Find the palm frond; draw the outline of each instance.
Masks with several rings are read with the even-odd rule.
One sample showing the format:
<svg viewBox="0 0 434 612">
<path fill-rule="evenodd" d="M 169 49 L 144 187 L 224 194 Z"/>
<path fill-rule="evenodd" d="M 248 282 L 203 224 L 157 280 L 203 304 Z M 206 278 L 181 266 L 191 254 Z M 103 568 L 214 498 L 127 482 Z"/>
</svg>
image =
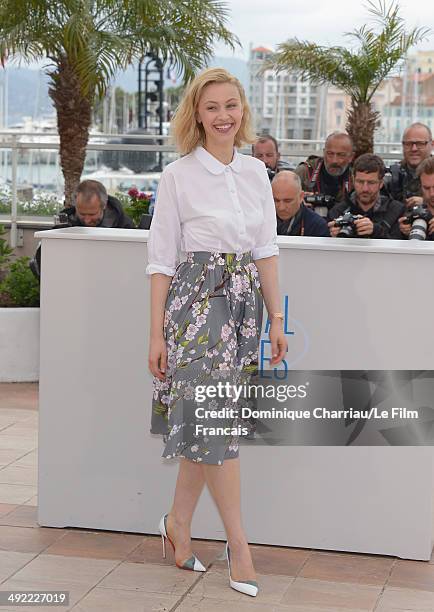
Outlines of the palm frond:
<svg viewBox="0 0 434 612">
<path fill-rule="evenodd" d="M 226 3 L 219 0 L 144 0 L 40 0 L 3 0 L 0 6 L 0 55 L 22 56 L 30 62 L 48 56 L 54 61 L 65 54 L 71 64 L 76 67 L 85 95 L 103 95 L 108 84 L 118 70 L 125 69 L 129 62 L 140 59 L 151 50 L 158 54 L 163 60 L 170 59 L 176 70 L 188 80 L 198 69 L 203 67 L 212 55 L 215 42 L 220 40 L 233 49 L 240 41 L 225 27 L 229 10 Z"/>
<path fill-rule="evenodd" d="M 355 103 L 369 103 L 372 97 L 385 78 L 397 71 L 406 57 L 409 49 L 425 38 L 430 32 L 429 28 L 421 27 L 406 31 L 404 21 L 399 12 L 399 4 L 394 0 L 388 5 L 385 0 L 367 0 L 368 10 L 375 25 L 380 27 L 380 32 L 366 24 L 345 35 L 356 43 L 355 47 L 322 47 L 311 42 L 290 41 L 280 44 L 268 66 L 278 71 L 285 70 L 296 70 L 305 78 L 321 84 L 333 84 L 351 96 Z"/>
<path fill-rule="evenodd" d="M 325 47 L 305 41 L 293 40 L 279 44 L 276 51 L 264 68 L 273 69 L 279 72 L 286 70 L 296 71 L 304 79 L 309 79 L 318 84 L 332 83 L 351 94 L 355 87 L 353 76 L 352 65 L 354 61 L 354 54 L 342 47 Z"/>
</svg>

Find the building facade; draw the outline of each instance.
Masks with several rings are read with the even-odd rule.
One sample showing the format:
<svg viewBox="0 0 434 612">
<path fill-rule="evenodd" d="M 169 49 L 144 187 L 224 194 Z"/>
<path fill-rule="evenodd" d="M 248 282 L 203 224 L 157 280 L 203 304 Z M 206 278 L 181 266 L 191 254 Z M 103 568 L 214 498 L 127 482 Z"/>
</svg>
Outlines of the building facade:
<svg viewBox="0 0 434 612">
<path fill-rule="evenodd" d="M 390 78 L 385 80 L 375 93 L 372 100 L 373 109 L 380 113 L 379 124 L 375 134 L 375 140 L 380 143 L 394 141 L 394 134 L 392 122 L 387 110 L 399 93 L 401 85 L 400 79 L 394 78 Z M 327 87 L 326 105 L 326 133 L 329 134 L 335 131 L 345 131 L 348 113 L 350 109 L 351 103 L 350 97 L 346 93 L 334 86 L 331 85 Z"/>
<path fill-rule="evenodd" d="M 273 52 L 270 48 L 259 46 L 250 50 L 249 63 L 249 84 L 248 97 L 252 112 L 255 129 L 258 134 L 270 134 L 279 139 L 315 140 L 323 138 L 325 125 L 324 106 L 325 101 L 324 88 L 301 79 L 297 73 L 292 71 L 277 72 L 270 69 L 265 69 L 265 64 Z"/>
</svg>

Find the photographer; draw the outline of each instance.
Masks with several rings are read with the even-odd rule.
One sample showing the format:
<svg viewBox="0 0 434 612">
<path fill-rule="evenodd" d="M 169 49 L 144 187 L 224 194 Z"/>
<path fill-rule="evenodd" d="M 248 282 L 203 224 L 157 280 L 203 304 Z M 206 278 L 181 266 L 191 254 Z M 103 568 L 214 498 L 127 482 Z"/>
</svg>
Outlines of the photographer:
<svg viewBox="0 0 434 612">
<path fill-rule="evenodd" d="M 363 154 L 354 163 L 353 172 L 354 192 L 347 197 L 346 201 L 336 205 L 330 212 L 329 228 L 332 237 L 338 237 L 380 238 L 384 239 L 393 238 L 397 239 L 401 238 L 398 220 L 405 209 L 403 204 L 389 197 L 380 194 L 383 183 L 383 179 L 385 172 L 385 167 L 381 158 L 372 154 Z"/>
<path fill-rule="evenodd" d="M 263 135 L 258 138 L 256 142 L 252 146 L 252 156 L 264 162 L 270 181 L 273 179 L 276 174 L 282 170 L 290 170 L 292 169 L 288 163 L 281 160 L 277 141 L 272 135 Z"/>
<path fill-rule="evenodd" d="M 271 184 L 276 209 L 277 225 L 277 234 L 289 236 L 315 236 L 319 237 L 330 236 L 329 230 L 326 221 L 314 212 L 305 206 L 303 202 L 304 194 L 301 188 L 301 182 L 299 177 L 295 172 L 289 171 L 281 171 L 276 175 Z"/>
<path fill-rule="evenodd" d="M 303 189 L 308 197 L 305 201 L 314 207 L 324 207 L 320 214 L 326 218 L 328 209 L 332 208 L 337 203 L 342 202 L 353 189 L 351 173 L 351 166 L 354 156 L 353 144 L 349 135 L 342 132 L 334 132 L 327 137 L 323 151 L 323 157 L 311 156 L 297 167 L 296 172 L 300 177 Z M 328 197 L 316 202 L 312 199 L 313 193 Z"/>
<path fill-rule="evenodd" d="M 133 229 L 135 228 L 133 221 L 125 214 L 118 199 L 108 195 L 104 185 L 98 181 L 92 180 L 84 180 L 78 186 L 76 198 L 76 205 L 63 209 L 59 214 L 59 222 L 53 226 L 53 229 L 76 226 Z M 34 256 L 29 263 L 30 268 L 35 276 L 40 280 L 41 272 L 41 246 L 40 242 Z"/>
<path fill-rule="evenodd" d="M 428 157 L 423 160 L 417 168 L 417 176 L 420 181 L 423 198 L 422 205 L 418 204 L 407 210 L 405 216 L 400 217 L 399 222 L 399 228 L 404 239 L 434 240 L 434 158 Z"/>
<path fill-rule="evenodd" d="M 412 207 L 423 203 L 422 191 L 419 178 L 417 175 L 416 169 L 421 162 L 431 156 L 432 148 L 432 134 L 430 128 L 426 125 L 418 122 L 412 124 L 404 131 L 402 140 L 403 154 L 403 160 L 398 163 L 392 164 L 390 168 L 390 173 L 386 175 L 384 182 L 384 190 L 394 199 L 402 202 L 408 207 Z"/>
</svg>

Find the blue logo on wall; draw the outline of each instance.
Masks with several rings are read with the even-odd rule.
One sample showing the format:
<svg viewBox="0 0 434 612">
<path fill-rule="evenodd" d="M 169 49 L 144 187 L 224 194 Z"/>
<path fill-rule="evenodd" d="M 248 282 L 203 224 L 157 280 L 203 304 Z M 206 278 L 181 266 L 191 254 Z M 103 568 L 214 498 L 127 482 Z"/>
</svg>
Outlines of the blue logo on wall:
<svg viewBox="0 0 434 612">
<path fill-rule="evenodd" d="M 289 311 L 289 295 L 284 295 L 284 332 L 287 337 L 288 343 L 288 351 L 286 356 L 278 366 L 270 369 L 271 353 L 271 343 L 268 337 L 270 326 L 270 319 L 267 317 L 262 333 L 265 338 L 261 338 L 259 350 L 259 368 L 261 376 L 265 378 L 285 379 L 288 371 L 292 368 L 304 357 L 308 350 L 309 340 L 308 335 L 302 324 L 298 321 L 290 318 Z"/>
</svg>

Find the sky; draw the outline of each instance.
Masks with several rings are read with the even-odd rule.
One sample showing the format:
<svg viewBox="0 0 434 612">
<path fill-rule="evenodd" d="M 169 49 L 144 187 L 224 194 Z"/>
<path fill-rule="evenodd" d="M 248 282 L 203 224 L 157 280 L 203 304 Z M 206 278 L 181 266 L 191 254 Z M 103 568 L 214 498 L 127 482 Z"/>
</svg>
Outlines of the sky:
<svg viewBox="0 0 434 612">
<path fill-rule="evenodd" d="M 243 49 L 237 49 L 233 55 L 229 48 L 220 44 L 215 47 L 216 55 L 235 57 L 248 60 L 249 42 L 256 46 L 262 45 L 274 47 L 279 43 L 293 37 L 325 45 L 345 44 L 346 39 L 342 34 L 359 27 L 369 20 L 367 3 L 359 0 L 224 0 L 229 10 L 228 29 L 237 35 L 243 45 Z M 417 49 L 434 49 L 434 4 L 426 0 L 400 0 L 400 13 L 404 19 L 408 29 L 418 25 L 431 28 L 432 32 L 427 40 L 418 45 Z"/>
</svg>

